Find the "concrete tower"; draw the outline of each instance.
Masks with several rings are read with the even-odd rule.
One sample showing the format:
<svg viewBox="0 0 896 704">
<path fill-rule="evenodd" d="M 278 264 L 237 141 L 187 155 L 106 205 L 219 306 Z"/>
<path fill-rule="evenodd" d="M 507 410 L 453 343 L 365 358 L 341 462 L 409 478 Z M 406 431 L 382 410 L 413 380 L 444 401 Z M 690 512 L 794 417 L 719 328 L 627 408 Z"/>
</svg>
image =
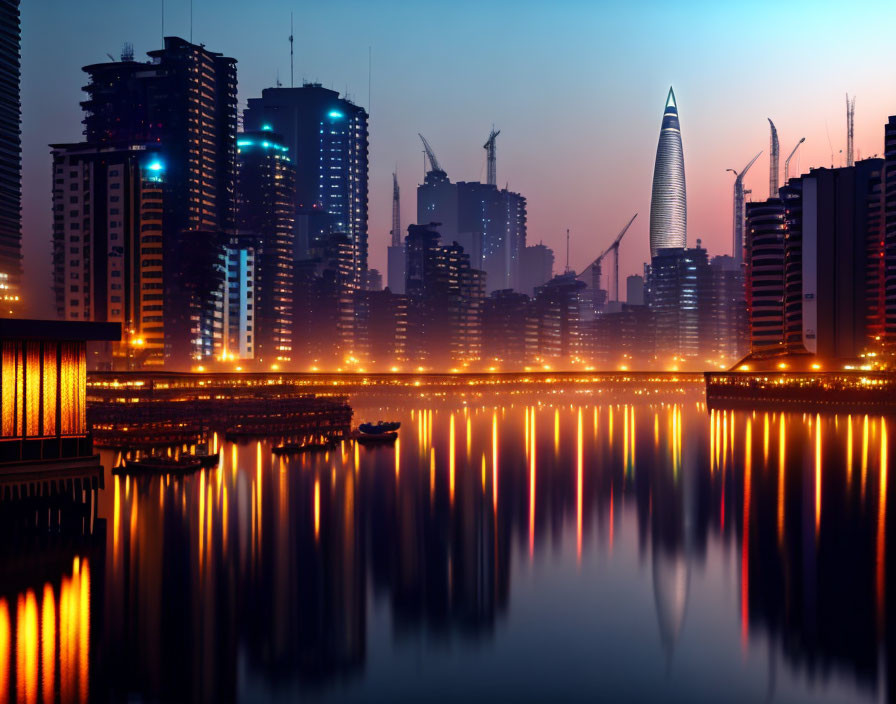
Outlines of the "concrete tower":
<svg viewBox="0 0 896 704">
<path fill-rule="evenodd" d="M 670 87 L 665 107 L 657 150 L 653 180 L 650 215 L 650 242 L 651 256 L 655 256 L 660 248 L 686 248 L 687 215 L 686 188 L 682 145 L 676 100 L 672 88 Z"/>
</svg>

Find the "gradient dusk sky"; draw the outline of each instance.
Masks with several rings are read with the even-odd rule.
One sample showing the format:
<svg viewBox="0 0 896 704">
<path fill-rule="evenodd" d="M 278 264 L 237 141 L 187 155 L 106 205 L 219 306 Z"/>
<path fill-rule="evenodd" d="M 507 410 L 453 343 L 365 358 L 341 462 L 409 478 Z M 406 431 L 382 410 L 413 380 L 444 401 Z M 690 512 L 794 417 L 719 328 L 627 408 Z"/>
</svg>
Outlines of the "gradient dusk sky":
<svg viewBox="0 0 896 704">
<path fill-rule="evenodd" d="M 764 151 L 745 180 L 754 200 L 768 197 L 768 116 L 776 122 L 781 142 L 781 163 L 800 137 L 806 137 L 798 162 L 799 171 L 845 161 L 845 93 L 856 94 L 856 155 L 882 154 L 885 118 L 896 113 L 896 2 L 680 2 L 476 1 L 280 0 L 193 0 L 193 40 L 238 60 L 239 108 L 278 78 L 289 85 L 289 16 L 295 14 L 295 81 L 315 80 L 368 106 L 368 46 L 372 54 L 370 145 L 370 264 L 384 272 L 391 212 L 391 173 L 397 164 L 403 200 L 402 226 L 415 221 L 416 189 L 424 174 L 418 132 L 425 134 L 452 180 L 485 180 L 484 142 L 493 123 L 502 132 L 498 140 L 498 181 L 528 197 L 529 244 L 542 241 L 555 249 L 557 272 L 565 265 L 565 228 L 571 228 L 571 265 L 580 270 L 606 246 L 635 211 L 639 216 L 620 248 L 621 275 L 639 273 L 647 256 L 651 178 L 664 102 L 670 84 L 674 86 L 681 120 L 689 205 L 688 246 L 700 238 L 711 254 L 731 252 L 732 167 L 739 170 L 759 149 Z M 23 193 L 26 285 L 33 315 L 50 316 L 51 177 L 48 143 L 81 140 L 82 66 L 119 55 L 123 42 L 132 42 L 137 60 L 162 44 L 162 0 L 25 0 L 22 4 Z M 189 0 L 165 0 L 165 34 L 190 37 Z"/>
</svg>

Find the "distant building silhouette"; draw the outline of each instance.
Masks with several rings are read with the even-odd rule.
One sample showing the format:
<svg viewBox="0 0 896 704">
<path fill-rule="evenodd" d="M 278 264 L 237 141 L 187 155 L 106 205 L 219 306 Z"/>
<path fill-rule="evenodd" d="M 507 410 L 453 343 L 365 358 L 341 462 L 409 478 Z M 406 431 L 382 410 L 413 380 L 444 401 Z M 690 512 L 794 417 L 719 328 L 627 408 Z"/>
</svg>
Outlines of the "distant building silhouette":
<svg viewBox="0 0 896 704">
<path fill-rule="evenodd" d="M 439 234 L 429 226 L 410 225 L 406 239 L 407 269 L 405 290 L 408 301 L 408 359 L 421 366 L 437 368 L 443 366 L 477 362 L 481 355 L 481 320 L 484 291 L 483 273 L 471 267 L 469 257 L 459 244 L 441 245 Z"/>
<path fill-rule="evenodd" d="M 526 246 L 522 253 L 520 272 L 520 279 L 518 290 L 530 296 L 534 296 L 536 288 L 550 281 L 553 277 L 554 255 L 553 250 L 540 243 L 532 246 Z"/>
</svg>

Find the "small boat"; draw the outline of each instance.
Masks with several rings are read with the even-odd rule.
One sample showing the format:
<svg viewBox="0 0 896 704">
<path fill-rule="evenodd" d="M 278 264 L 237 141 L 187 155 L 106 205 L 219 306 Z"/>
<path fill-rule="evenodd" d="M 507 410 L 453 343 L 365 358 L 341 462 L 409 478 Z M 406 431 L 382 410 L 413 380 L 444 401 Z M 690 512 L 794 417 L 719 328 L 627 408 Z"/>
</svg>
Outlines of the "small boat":
<svg viewBox="0 0 896 704">
<path fill-rule="evenodd" d="M 354 434 L 354 439 L 358 442 L 365 445 L 388 444 L 394 443 L 398 437 L 398 433 L 394 431 L 388 431 L 371 434 L 361 432 Z"/>
<path fill-rule="evenodd" d="M 138 460 L 125 460 L 124 464 L 113 469 L 113 473 L 120 474 L 153 473 L 186 473 L 196 471 L 204 466 L 199 460 L 191 457 L 175 459 L 167 456 L 148 456 Z"/>
<path fill-rule="evenodd" d="M 181 461 L 190 461 L 194 460 L 199 462 L 200 466 L 208 468 L 217 466 L 220 460 L 220 452 L 216 452 L 212 454 L 204 454 L 198 453 L 194 454 L 188 453 L 183 453 L 179 456 Z"/>
<path fill-rule="evenodd" d="M 381 420 L 375 424 L 371 423 L 362 423 L 359 427 L 360 432 L 367 435 L 378 435 L 391 432 L 396 431 L 400 428 L 401 424 L 400 422 L 385 422 Z"/>
<path fill-rule="evenodd" d="M 303 444 L 295 443 L 285 443 L 282 445 L 273 447 L 271 451 L 276 455 L 282 455 L 295 454 L 307 452 L 322 451 L 333 449 L 336 443 L 330 442 L 321 442 L 317 443 L 307 443 Z"/>
</svg>

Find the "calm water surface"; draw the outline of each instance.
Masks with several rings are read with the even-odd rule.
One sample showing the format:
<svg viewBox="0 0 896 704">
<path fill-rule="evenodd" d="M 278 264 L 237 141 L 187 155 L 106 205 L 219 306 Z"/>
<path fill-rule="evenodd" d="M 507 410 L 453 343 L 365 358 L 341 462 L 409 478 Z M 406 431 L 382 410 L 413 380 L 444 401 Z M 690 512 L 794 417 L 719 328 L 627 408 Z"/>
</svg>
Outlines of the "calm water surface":
<svg viewBox="0 0 896 704">
<path fill-rule="evenodd" d="M 15 575 L 0 591 L 0 701 L 287 701 L 512 699 L 518 700 L 866 702 L 896 697 L 892 593 L 894 540 L 887 479 L 896 421 L 862 416 L 707 412 L 699 396 L 676 405 L 522 404 L 470 407 L 450 397 L 429 405 L 421 401 L 388 409 L 355 400 L 355 420 L 394 418 L 403 422 L 397 446 L 372 449 L 348 443 L 326 455 L 280 459 L 266 443 L 223 444 L 221 467 L 184 478 L 112 478 L 113 453 L 104 453 L 106 488 L 99 493 L 94 535 L 8 542 L 4 554 Z"/>
</svg>

